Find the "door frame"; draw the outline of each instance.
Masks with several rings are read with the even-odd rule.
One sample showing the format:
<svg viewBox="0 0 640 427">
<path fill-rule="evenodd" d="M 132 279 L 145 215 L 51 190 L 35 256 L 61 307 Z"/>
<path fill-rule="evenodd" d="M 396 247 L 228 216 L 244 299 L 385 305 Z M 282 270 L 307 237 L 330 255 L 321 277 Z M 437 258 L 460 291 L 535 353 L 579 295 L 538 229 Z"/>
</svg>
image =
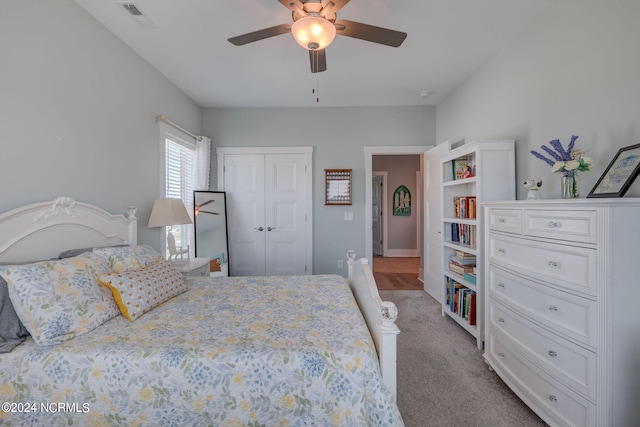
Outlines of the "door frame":
<svg viewBox="0 0 640 427">
<path fill-rule="evenodd" d="M 381 176 L 382 178 L 381 204 L 382 214 L 382 256 L 386 256 L 387 250 L 388 235 L 387 232 L 387 219 L 388 215 L 386 207 L 387 201 L 387 189 L 388 171 L 373 171 L 371 176 Z M 372 226 L 373 224 L 373 214 L 372 216 Z M 372 236 L 372 246 L 373 244 L 373 234 Z M 373 255 L 373 245 L 371 249 Z M 373 191 L 373 184 L 372 189 Z"/>
<path fill-rule="evenodd" d="M 216 147 L 217 163 L 217 185 L 218 191 L 224 191 L 224 159 L 225 155 L 238 154 L 303 154 L 305 157 L 305 199 L 304 203 L 305 213 L 305 256 L 306 274 L 313 274 L 313 167 L 312 157 L 313 153 L 313 147 L 309 146 L 301 146 L 297 147 Z"/>
<path fill-rule="evenodd" d="M 372 185 L 371 178 L 373 174 L 372 156 L 377 155 L 390 155 L 413 154 L 423 154 L 429 149 L 434 147 L 433 145 L 425 146 L 364 146 L 365 168 L 365 222 L 365 257 L 372 261 L 373 259 L 373 251 L 372 246 L 373 242 L 372 231 L 372 214 L 371 210 L 372 200 Z M 418 236 L 419 240 L 424 237 Z"/>
</svg>

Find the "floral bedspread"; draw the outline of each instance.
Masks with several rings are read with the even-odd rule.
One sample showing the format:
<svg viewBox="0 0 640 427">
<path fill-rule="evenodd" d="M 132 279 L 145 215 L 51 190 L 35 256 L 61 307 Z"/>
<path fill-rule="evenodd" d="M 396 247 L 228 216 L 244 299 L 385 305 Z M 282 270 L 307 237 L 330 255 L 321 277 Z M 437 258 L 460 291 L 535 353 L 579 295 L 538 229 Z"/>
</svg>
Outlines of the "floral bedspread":
<svg viewBox="0 0 640 427">
<path fill-rule="evenodd" d="M 10 353 L 0 355 L 0 401 L 11 403 L 10 411 L 0 411 L 0 425 L 98 425 L 229 426 L 349 426 L 356 425 L 397 426 L 403 424 L 394 399 L 382 382 L 373 343 L 345 279 L 334 275 L 281 277 L 189 278 L 190 289 L 131 322 L 120 316 L 108 321 L 93 331 L 57 345 L 39 346 L 29 339 Z"/>
</svg>

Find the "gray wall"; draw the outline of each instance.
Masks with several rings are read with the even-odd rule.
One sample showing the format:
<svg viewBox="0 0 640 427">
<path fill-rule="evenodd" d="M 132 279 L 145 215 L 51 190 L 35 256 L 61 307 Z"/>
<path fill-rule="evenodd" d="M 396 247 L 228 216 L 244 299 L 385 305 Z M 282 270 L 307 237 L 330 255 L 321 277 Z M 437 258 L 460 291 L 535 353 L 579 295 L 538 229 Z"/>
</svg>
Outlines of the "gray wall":
<svg viewBox="0 0 640 427">
<path fill-rule="evenodd" d="M 160 231 L 146 229 L 150 208 L 159 193 L 159 151 L 157 115 L 163 113 L 194 132 L 200 130 L 201 108 L 71 0 L 3 0 L 0 15 L 0 155 L 2 162 L 0 169 L 0 213 L 26 204 L 49 200 L 62 195 L 97 205 L 111 212 L 124 212 L 128 205 L 137 205 L 139 209 L 139 242 L 159 247 Z"/>
<path fill-rule="evenodd" d="M 559 0 L 530 25 L 520 36 L 514 39 L 437 106 L 437 142 L 494 138 L 516 138 L 518 199 L 526 198 L 526 190 L 520 183 L 529 177 L 539 176 L 545 181 L 541 191 L 545 198 L 560 198 L 559 176 L 552 173 L 546 163 L 533 157 L 528 151 L 557 138 L 566 146 L 572 134 L 578 135 L 577 147 L 587 151 L 595 162 L 591 171 L 582 173 L 582 195 L 586 196 L 619 148 L 640 142 L 640 3 L 636 0 Z M 627 195 L 640 195 L 640 178 Z"/>
<path fill-rule="evenodd" d="M 416 184 L 416 174 L 421 168 L 421 160 L 420 155 L 375 155 L 372 159 L 373 171 L 387 171 L 387 188 L 385 212 L 387 223 L 387 248 L 393 250 L 403 250 L 418 249 L 418 233 L 417 229 L 418 201 L 424 198 L 418 198 Z M 410 190 L 412 206 L 410 216 L 393 216 L 393 200 L 394 192 L 402 184 Z"/>
<path fill-rule="evenodd" d="M 349 108 L 310 107 L 306 108 L 205 109 L 203 113 L 203 133 L 212 138 L 213 145 L 221 147 L 313 146 L 313 213 L 314 217 L 313 238 L 313 273 L 329 273 L 346 274 L 346 269 L 337 270 L 337 260 L 346 258 L 346 250 L 353 249 L 361 256 L 365 254 L 364 247 L 365 232 L 364 228 L 365 200 L 364 146 L 435 145 L 435 107 L 391 107 Z M 324 169 L 353 168 L 353 206 L 324 206 Z M 344 212 L 354 212 L 354 221 L 344 221 Z M 212 170 L 211 188 L 216 188 L 217 172 Z M 212 165 L 218 161 L 213 155 Z"/>
</svg>

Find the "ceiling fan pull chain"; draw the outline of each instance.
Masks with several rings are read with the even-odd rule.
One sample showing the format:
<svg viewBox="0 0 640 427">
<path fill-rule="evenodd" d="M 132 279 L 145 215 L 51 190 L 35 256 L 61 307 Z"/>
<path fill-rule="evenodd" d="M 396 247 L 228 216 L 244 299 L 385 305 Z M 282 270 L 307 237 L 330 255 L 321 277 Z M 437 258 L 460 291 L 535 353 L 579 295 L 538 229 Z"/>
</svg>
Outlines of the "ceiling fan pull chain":
<svg viewBox="0 0 640 427">
<path fill-rule="evenodd" d="M 317 88 L 318 84 L 318 73 L 316 72 L 312 74 L 313 76 L 314 88 L 311 92 L 316 95 L 316 103 L 319 103 L 319 97 L 317 93 L 318 92 Z M 318 52 L 319 51 L 315 50 L 311 53 L 315 56 L 315 60 L 314 62 L 317 67 L 318 61 Z"/>
</svg>

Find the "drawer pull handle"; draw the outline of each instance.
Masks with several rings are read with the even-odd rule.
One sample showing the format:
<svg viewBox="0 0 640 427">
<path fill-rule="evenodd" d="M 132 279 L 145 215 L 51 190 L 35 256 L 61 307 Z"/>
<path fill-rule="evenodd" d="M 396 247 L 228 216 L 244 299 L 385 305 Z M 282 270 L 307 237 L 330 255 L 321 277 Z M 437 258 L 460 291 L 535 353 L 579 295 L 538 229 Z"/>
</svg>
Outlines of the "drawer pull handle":
<svg viewBox="0 0 640 427">
<path fill-rule="evenodd" d="M 551 228 L 561 228 L 562 224 L 559 222 L 551 221 L 548 223 L 548 227 Z"/>
<path fill-rule="evenodd" d="M 504 248 L 499 248 L 497 252 L 501 254 L 506 254 L 506 249 Z"/>
<path fill-rule="evenodd" d="M 505 288 L 505 284 L 503 283 L 498 283 L 498 284 L 497 286 L 501 288 Z"/>
<path fill-rule="evenodd" d="M 548 264 L 548 266 L 554 268 L 558 268 L 560 265 L 561 264 L 555 261 L 549 261 Z"/>
<path fill-rule="evenodd" d="M 504 358 L 505 356 L 505 354 L 501 352 L 500 353 L 499 351 L 498 356 Z"/>
<path fill-rule="evenodd" d="M 503 318 L 498 318 L 498 320 L 497 318 L 498 322 L 503 323 L 505 323 L 505 319 Z"/>
<path fill-rule="evenodd" d="M 558 307 L 556 306 L 550 305 L 549 308 L 550 311 L 554 312 L 558 312 Z"/>
<path fill-rule="evenodd" d="M 498 222 L 501 223 L 506 223 L 506 218 L 498 218 Z"/>
<path fill-rule="evenodd" d="M 557 400 L 558 400 L 556 396 L 552 395 L 551 395 L 548 397 L 549 401 L 553 402 L 557 402 Z"/>
<path fill-rule="evenodd" d="M 557 357 L 558 355 L 558 353 L 556 351 L 550 350 L 549 349 L 548 354 L 551 357 Z"/>
</svg>

